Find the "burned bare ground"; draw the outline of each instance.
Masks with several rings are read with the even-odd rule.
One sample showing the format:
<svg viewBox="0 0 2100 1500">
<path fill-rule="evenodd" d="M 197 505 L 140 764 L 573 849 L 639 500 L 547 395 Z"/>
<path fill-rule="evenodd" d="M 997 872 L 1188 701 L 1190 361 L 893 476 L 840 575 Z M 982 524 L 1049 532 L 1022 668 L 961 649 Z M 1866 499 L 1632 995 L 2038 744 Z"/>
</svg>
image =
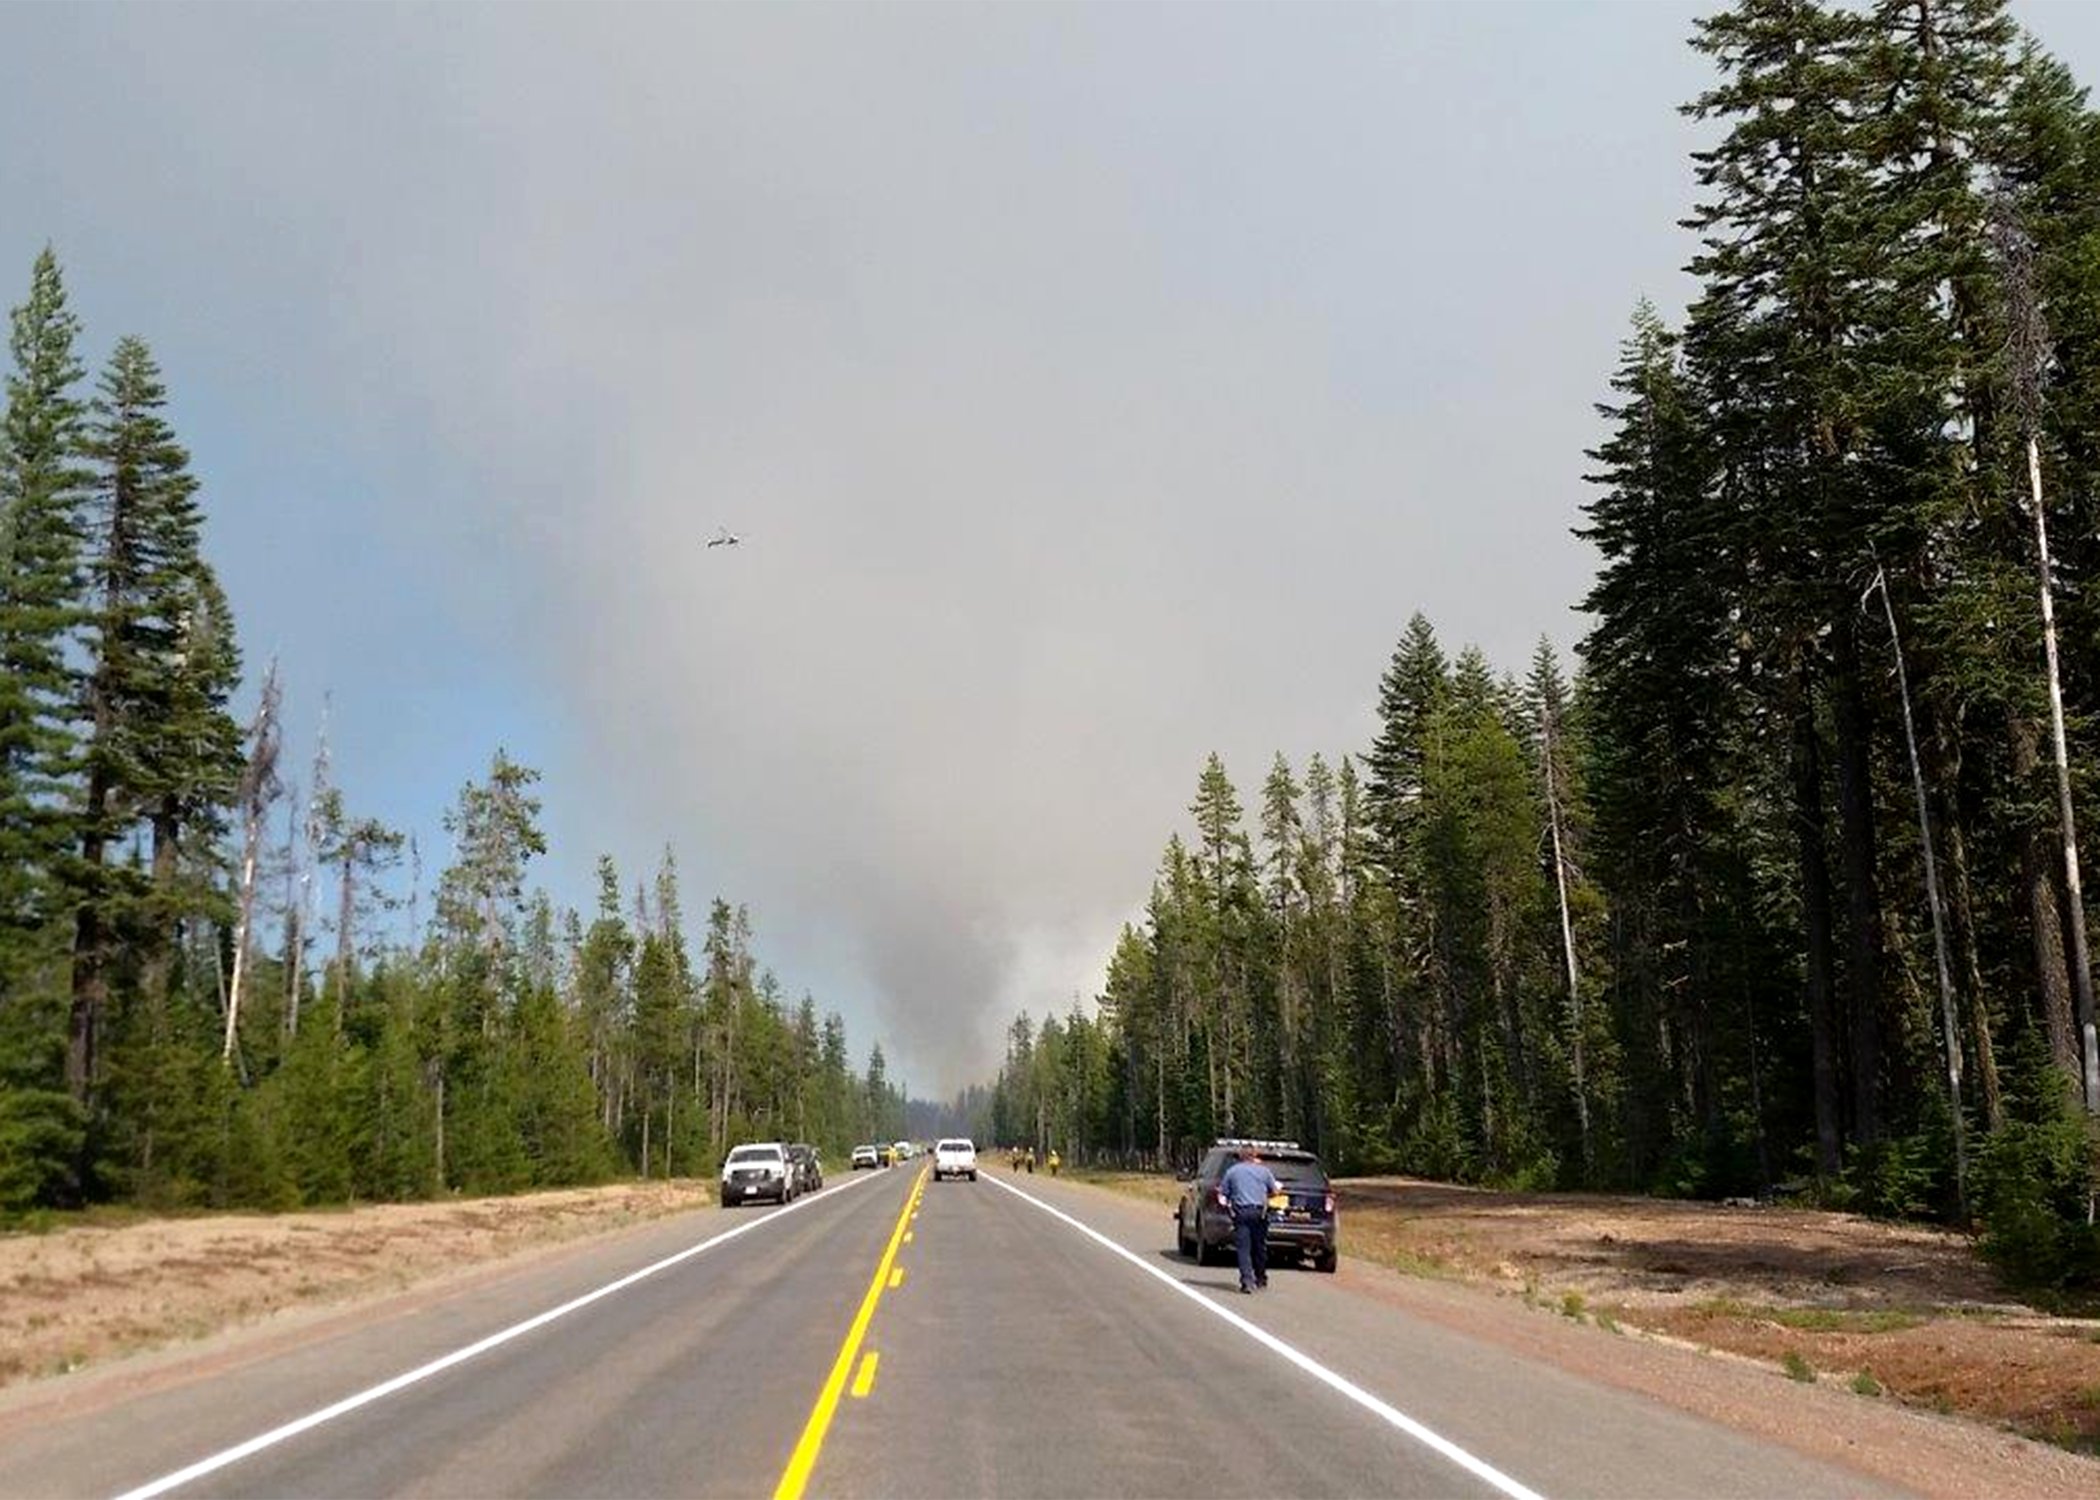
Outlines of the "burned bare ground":
<svg viewBox="0 0 2100 1500">
<path fill-rule="evenodd" d="M 0 1235 L 0 1387 L 64 1372 L 141 1350 L 203 1337 L 295 1307 L 322 1306 L 400 1290 L 533 1249 L 618 1229 L 711 1202 L 705 1183 L 652 1182 L 458 1201 L 380 1205 L 275 1215 L 216 1214 L 67 1224 L 41 1232 Z"/>
<path fill-rule="evenodd" d="M 1931 1227 L 1802 1208 L 1757 1207 L 1605 1195 L 1500 1192 L 1395 1177 L 1339 1182 L 1344 1252 L 1406 1271 L 1492 1287 L 1558 1316 L 1619 1330 L 1639 1330 L 1781 1365 L 1800 1378 L 1848 1382 L 1857 1391 L 1991 1422 L 2075 1450 L 2100 1453 L 2100 1319 L 2055 1316 L 2007 1291 L 1967 1236 Z M 1173 1202 L 1179 1187 L 1160 1178 L 1107 1173 L 1095 1180 L 1162 1201 Z"/>
</svg>

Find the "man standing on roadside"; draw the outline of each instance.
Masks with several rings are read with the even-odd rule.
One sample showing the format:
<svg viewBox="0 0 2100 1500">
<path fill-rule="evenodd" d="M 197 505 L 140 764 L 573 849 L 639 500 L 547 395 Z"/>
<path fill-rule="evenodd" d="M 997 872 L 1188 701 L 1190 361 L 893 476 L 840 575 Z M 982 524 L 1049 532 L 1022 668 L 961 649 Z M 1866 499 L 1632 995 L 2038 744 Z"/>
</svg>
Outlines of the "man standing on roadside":
<svg viewBox="0 0 2100 1500">
<path fill-rule="evenodd" d="M 1241 1292 L 1248 1295 L 1267 1284 L 1267 1216 L 1270 1197 L 1282 1189 L 1271 1170 L 1261 1163 L 1256 1148 L 1242 1145 L 1238 1152 L 1239 1160 L 1224 1173 L 1218 1187 L 1219 1197 L 1232 1216 Z"/>
</svg>

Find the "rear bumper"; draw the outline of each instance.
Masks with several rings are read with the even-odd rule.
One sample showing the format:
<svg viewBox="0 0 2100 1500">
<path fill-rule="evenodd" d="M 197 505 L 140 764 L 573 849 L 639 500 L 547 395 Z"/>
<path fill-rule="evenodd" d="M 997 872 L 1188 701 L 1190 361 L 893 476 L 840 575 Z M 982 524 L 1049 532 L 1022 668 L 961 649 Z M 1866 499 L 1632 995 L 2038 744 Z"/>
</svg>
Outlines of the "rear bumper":
<svg viewBox="0 0 2100 1500">
<path fill-rule="evenodd" d="M 1271 1247 L 1325 1253 L 1333 1250 L 1336 1238 L 1332 1226 L 1282 1223 L 1271 1222 L 1268 1227 L 1267 1239 Z"/>
<path fill-rule="evenodd" d="M 975 1164 L 937 1164 L 933 1174 L 936 1178 L 949 1177 L 964 1177 L 975 1178 L 978 1169 Z"/>
<path fill-rule="evenodd" d="M 1326 1255 L 1335 1253 L 1338 1239 L 1337 1226 L 1333 1221 L 1307 1223 L 1271 1220 L 1267 1226 L 1267 1244 L 1272 1251 Z M 1229 1218 L 1205 1216 L 1198 1229 L 1207 1247 L 1230 1251 L 1234 1244 L 1234 1226 Z"/>
<path fill-rule="evenodd" d="M 766 1202 L 785 1203 L 789 1194 L 789 1186 L 784 1180 L 754 1183 L 724 1183 L 720 1185 L 720 1198 L 723 1203 Z"/>
</svg>

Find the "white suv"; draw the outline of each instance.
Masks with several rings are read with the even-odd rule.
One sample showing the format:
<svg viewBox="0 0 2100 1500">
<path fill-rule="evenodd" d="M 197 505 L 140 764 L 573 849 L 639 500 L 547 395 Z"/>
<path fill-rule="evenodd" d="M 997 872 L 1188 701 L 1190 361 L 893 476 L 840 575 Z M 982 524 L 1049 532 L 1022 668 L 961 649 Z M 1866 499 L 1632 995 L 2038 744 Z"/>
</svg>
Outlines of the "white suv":
<svg viewBox="0 0 2100 1500">
<path fill-rule="evenodd" d="M 743 1202 L 765 1198 L 785 1205 L 796 1197 L 795 1175 L 791 1169 L 785 1148 L 779 1142 L 739 1145 L 729 1153 L 721 1172 L 719 1204 L 726 1208 Z"/>
<path fill-rule="evenodd" d="M 974 1182 L 977 1177 L 976 1153 L 973 1142 L 963 1138 L 943 1139 L 937 1143 L 934 1154 L 933 1174 L 936 1179 L 949 1176 L 965 1177 Z"/>
</svg>

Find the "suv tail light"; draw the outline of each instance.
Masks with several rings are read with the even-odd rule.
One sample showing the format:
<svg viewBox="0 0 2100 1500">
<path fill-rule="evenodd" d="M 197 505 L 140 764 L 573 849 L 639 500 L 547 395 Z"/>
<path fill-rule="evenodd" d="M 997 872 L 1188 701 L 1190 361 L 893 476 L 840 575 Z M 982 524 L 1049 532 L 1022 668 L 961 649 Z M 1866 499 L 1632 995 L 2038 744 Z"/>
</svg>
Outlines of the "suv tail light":
<svg viewBox="0 0 2100 1500">
<path fill-rule="evenodd" d="M 1335 1196 L 1331 1188 L 1325 1193 L 1324 1204 L 1324 1213 L 1329 1216 L 1333 1215 L 1336 1209 Z"/>
</svg>

